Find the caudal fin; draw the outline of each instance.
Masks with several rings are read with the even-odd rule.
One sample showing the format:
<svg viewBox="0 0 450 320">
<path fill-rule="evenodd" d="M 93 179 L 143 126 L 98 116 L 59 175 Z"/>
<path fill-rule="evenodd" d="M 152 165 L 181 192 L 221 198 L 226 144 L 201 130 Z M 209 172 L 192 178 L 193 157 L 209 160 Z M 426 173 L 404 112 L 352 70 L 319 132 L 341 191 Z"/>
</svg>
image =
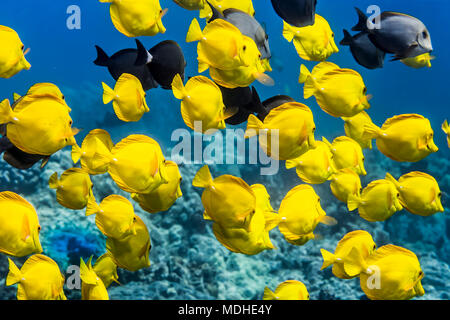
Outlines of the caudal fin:
<svg viewBox="0 0 450 320">
<path fill-rule="evenodd" d="M 277 300 L 276 296 L 275 296 L 274 292 L 267 287 L 265 287 L 264 291 L 263 300 Z"/>
<path fill-rule="evenodd" d="M 292 41 L 295 35 L 295 32 L 292 26 L 291 26 L 287 23 L 284 20 L 283 23 L 283 29 L 282 34 L 285 39 L 289 42 L 293 42 Z"/>
<path fill-rule="evenodd" d="M 197 19 L 194 18 L 191 23 L 187 33 L 186 40 L 186 42 L 193 42 L 198 41 L 202 39 L 203 35 L 200 25 Z"/>
<path fill-rule="evenodd" d="M 5 124 L 14 121 L 14 113 L 10 105 L 10 103 L 8 99 L 4 99 L 0 104 L 0 124 Z"/>
<path fill-rule="evenodd" d="M 359 206 L 361 201 L 359 197 L 350 194 L 348 198 L 347 205 L 349 211 L 352 211 L 358 209 Z"/>
<path fill-rule="evenodd" d="M 249 138 L 258 135 L 259 129 L 260 131 L 263 127 L 263 122 L 258 119 L 255 115 L 251 114 L 248 119 L 247 128 L 246 132 L 245 133 L 245 138 Z"/>
<path fill-rule="evenodd" d="M 355 9 L 357 13 L 359 21 L 358 22 L 352 29 L 352 31 L 367 31 L 367 23 L 368 19 L 365 13 L 358 8 L 356 6 Z"/>
<path fill-rule="evenodd" d="M 365 124 L 363 128 L 363 139 L 375 139 L 381 136 L 382 132 L 381 128 L 372 123 L 367 123 L 369 124 Z"/>
<path fill-rule="evenodd" d="M 344 37 L 342 41 L 341 40 L 340 45 L 348 46 L 352 44 L 353 39 L 350 33 L 345 29 L 343 30 L 344 36 Z"/>
<path fill-rule="evenodd" d="M 23 277 L 21 272 L 11 259 L 8 258 L 9 264 L 9 272 L 6 279 L 6 286 L 10 286 L 20 282 L 22 278 Z"/>
<path fill-rule="evenodd" d="M 183 81 L 179 73 L 173 78 L 172 85 L 172 89 L 174 96 L 178 99 L 183 100 L 188 94 L 184 86 Z"/>
<path fill-rule="evenodd" d="M 323 261 L 323 266 L 322 264 L 321 270 L 322 270 L 330 266 L 335 263 L 336 259 L 336 256 L 332 253 L 324 249 L 320 249 L 322 255 Z"/>
<path fill-rule="evenodd" d="M 198 171 L 193 180 L 192 185 L 196 187 L 203 188 L 207 188 L 213 185 L 213 179 L 210 171 L 208 166 L 206 165 L 205 165 Z"/>
<path fill-rule="evenodd" d="M 57 189 L 59 185 L 58 174 L 57 172 L 54 172 L 49 179 L 48 184 L 49 182 L 49 187 L 52 189 Z"/>
<path fill-rule="evenodd" d="M 389 173 L 386 173 L 385 180 L 389 181 L 393 183 L 397 189 L 401 186 L 400 185 L 398 181 Z"/>
<path fill-rule="evenodd" d="M 86 216 L 94 215 L 100 212 L 101 210 L 100 206 L 96 203 L 95 197 L 91 197 L 88 199 L 88 203 L 86 209 Z"/>
<path fill-rule="evenodd" d="M 102 66 L 108 66 L 109 62 L 109 56 L 107 55 L 103 49 L 96 45 L 95 47 L 97 51 L 97 58 L 94 62 L 95 65 Z"/>
<path fill-rule="evenodd" d="M 102 86 L 104 91 L 103 94 L 103 103 L 106 104 L 110 103 L 114 98 L 115 96 L 114 90 L 109 87 L 108 85 L 103 82 L 102 81 Z"/>
</svg>

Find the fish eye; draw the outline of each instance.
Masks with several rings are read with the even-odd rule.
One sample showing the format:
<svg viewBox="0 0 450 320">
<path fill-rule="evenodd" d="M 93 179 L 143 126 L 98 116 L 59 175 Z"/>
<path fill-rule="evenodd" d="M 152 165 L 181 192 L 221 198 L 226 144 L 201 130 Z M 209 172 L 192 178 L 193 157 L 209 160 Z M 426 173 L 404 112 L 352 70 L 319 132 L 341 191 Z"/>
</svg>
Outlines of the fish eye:
<svg viewBox="0 0 450 320">
<path fill-rule="evenodd" d="M 265 38 L 267 41 L 269 38 L 269 37 L 266 33 Z"/>
<path fill-rule="evenodd" d="M 133 222 L 136 222 L 137 220 L 137 218 L 135 216 L 133 219 Z"/>
<path fill-rule="evenodd" d="M 364 87 L 363 92 L 364 96 L 367 92 L 367 87 Z"/>
<path fill-rule="evenodd" d="M 260 55 L 259 53 L 258 58 L 261 58 L 261 54 Z"/>
<path fill-rule="evenodd" d="M 316 130 L 316 127 L 315 126 L 312 130 L 313 134 Z"/>
<path fill-rule="evenodd" d="M 333 32 L 332 35 L 333 39 L 335 36 L 335 34 Z"/>
<path fill-rule="evenodd" d="M 38 232 L 42 231 L 41 230 L 41 226 L 38 226 Z"/>
<path fill-rule="evenodd" d="M 245 44 L 243 47 L 244 52 L 247 48 L 247 46 Z"/>
<path fill-rule="evenodd" d="M 428 33 L 425 31 L 422 32 L 422 37 L 426 39 L 428 37 Z"/>
<path fill-rule="evenodd" d="M 375 250 L 377 246 L 376 245 L 375 243 L 373 246 L 374 251 Z"/>
<path fill-rule="evenodd" d="M 360 194 L 361 193 L 363 192 L 363 188 L 361 187 L 359 190 Z"/>
<path fill-rule="evenodd" d="M 400 193 L 397 193 L 397 198 L 400 198 Z"/>
<path fill-rule="evenodd" d="M 21 50 L 23 51 L 25 47 L 22 43 Z"/>
<path fill-rule="evenodd" d="M 65 96 L 63 95 L 62 94 L 62 99 L 65 100 Z"/>
<path fill-rule="evenodd" d="M 442 194 L 442 192 L 439 192 L 438 194 L 438 198 L 441 198 Z"/>
<path fill-rule="evenodd" d="M 73 121 L 71 119 L 69 122 L 69 125 L 72 125 L 73 123 Z"/>
</svg>

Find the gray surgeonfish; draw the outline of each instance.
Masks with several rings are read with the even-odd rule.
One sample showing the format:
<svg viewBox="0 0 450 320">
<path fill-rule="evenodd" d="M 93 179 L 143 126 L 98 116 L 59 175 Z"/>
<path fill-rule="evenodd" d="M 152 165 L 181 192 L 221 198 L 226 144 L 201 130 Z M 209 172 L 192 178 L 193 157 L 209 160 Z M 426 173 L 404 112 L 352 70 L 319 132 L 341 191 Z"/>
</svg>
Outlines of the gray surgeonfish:
<svg viewBox="0 0 450 320">
<path fill-rule="evenodd" d="M 172 89 L 172 82 L 174 77 L 179 73 L 183 81 L 185 77 L 185 69 L 187 64 L 182 50 L 176 41 L 166 40 L 159 43 L 147 51 L 143 47 L 138 49 L 140 54 L 136 62 L 138 64 L 146 64 L 153 78 L 163 89 L 170 90 Z M 142 44 L 138 43 L 138 47 L 142 46 Z"/>
<path fill-rule="evenodd" d="M 430 34 L 423 22 L 416 18 L 405 14 L 393 12 L 382 12 L 379 18 L 380 24 L 378 28 L 373 21 L 368 20 L 367 16 L 359 9 L 355 8 L 358 14 L 359 20 L 358 24 L 351 29 L 354 31 L 361 31 L 369 33 L 370 40 L 380 49 L 387 53 L 394 54 L 394 60 L 398 60 L 411 57 L 415 57 L 419 55 L 431 52 L 433 49 Z"/>
<path fill-rule="evenodd" d="M 352 54 L 357 63 L 366 68 L 371 69 L 383 68 L 386 53 L 375 46 L 369 38 L 369 34 L 366 32 L 361 32 L 353 36 L 346 30 L 344 30 L 344 39 L 339 43 L 345 46 L 349 46 Z"/>
<path fill-rule="evenodd" d="M 261 121 L 264 121 L 265 117 L 269 114 L 271 110 L 276 108 L 286 103 L 293 102 L 295 102 L 295 100 L 289 96 L 285 95 L 277 95 L 266 100 L 262 103 L 263 107 L 263 111 L 259 112 L 257 116 Z"/>
<path fill-rule="evenodd" d="M 240 30 L 242 34 L 251 38 L 254 40 L 261 54 L 261 59 L 271 59 L 271 53 L 269 43 L 269 38 L 265 30 L 257 20 L 252 16 L 240 10 L 232 8 L 224 10 L 222 14 L 213 6 L 208 2 L 209 7 L 210 6 L 213 13 L 212 18 L 208 22 L 208 23 L 213 21 L 217 19 L 222 19 L 227 21 L 235 26 Z"/>
<path fill-rule="evenodd" d="M 107 67 L 112 77 L 117 81 L 123 73 L 128 73 L 133 75 L 139 79 L 145 91 L 158 87 L 158 84 L 155 80 L 146 64 L 138 63 L 137 64 L 138 56 L 143 56 L 147 57 L 147 51 L 136 38 L 138 49 L 125 49 L 119 51 L 110 57 L 106 54 L 104 50 L 98 46 L 95 46 L 97 50 L 97 58 L 94 62 L 95 65 Z M 139 54 L 139 50 L 145 50 Z"/>
<path fill-rule="evenodd" d="M 293 26 L 299 27 L 299 28 L 312 25 L 315 23 L 315 16 L 316 10 L 317 0 L 271 0 L 273 7 L 275 11 L 284 21 Z"/>
</svg>

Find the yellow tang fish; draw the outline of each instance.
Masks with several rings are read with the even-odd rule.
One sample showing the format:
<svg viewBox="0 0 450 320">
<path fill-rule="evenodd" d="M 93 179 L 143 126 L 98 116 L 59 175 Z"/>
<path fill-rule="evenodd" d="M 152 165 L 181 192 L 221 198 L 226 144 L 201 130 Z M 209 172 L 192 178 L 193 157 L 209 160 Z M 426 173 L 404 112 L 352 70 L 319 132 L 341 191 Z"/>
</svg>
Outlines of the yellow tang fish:
<svg viewBox="0 0 450 320">
<path fill-rule="evenodd" d="M 131 235 L 122 240 L 118 240 L 111 238 L 107 238 L 106 245 L 107 252 L 108 252 L 116 265 L 120 268 L 133 272 L 150 266 L 149 253 L 151 246 L 150 234 L 144 222 L 136 215 L 136 235 Z"/>
<path fill-rule="evenodd" d="M 205 220 L 212 220 L 218 223 L 223 227 L 228 228 L 243 228 L 250 232 L 251 221 L 256 209 L 256 197 L 250 186 L 243 179 L 229 175 L 223 175 L 213 179 L 207 164 L 198 171 L 193 180 L 192 185 L 204 189 L 202 196 L 202 202 L 205 209 L 204 216 Z"/>
<path fill-rule="evenodd" d="M 262 84 L 268 86 L 274 86 L 274 80 L 269 76 L 264 73 L 267 67 L 267 64 L 263 65 L 263 61 L 259 60 L 253 65 L 248 67 L 240 67 L 233 70 L 221 70 L 211 67 L 210 70 L 210 75 L 213 80 L 218 84 L 223 87 L 227 88 L 232 89 L 239 87 L 248 87 L 256 80 Z"/>
<path fill-rule="evenodd" d="M 213 232 L 219 242 L 220 242 L 228 249 L 233 252 L 249 255 L 255 255 L 265 250 L 274 249 L 274 247 L 269 236 L 269 231 L 276 227 L 279 222 L 278 215 L 274 212 L 270 202 L 270 196 L 267 192 L 266 188 L 263 185 L 258 184 L 250 186 L 256 197 L 256 211 L 251 220 L 250 225 L 250 232 L 242 228 L 223 228 L 220 224 L 216 223 L 213 224 Z"/>
<path fill-rule="evenodd" d="M 181 105 L 181 115 L 186 125 L 193 130 L 201 130 L 202 134 L 209 130 L 222 129 L 226 128 L 225 119 L 229 117 L 233 114 L 225 114 L 225 107 L 222 94 L 218 86 L 211 80 L 203 76 L 197 76 L 190 78 L 185 87 L 179 74 L 177 74 L 172 82 L 173 93 L 176 98 L 182 100 Z M 200 123 L 202 128 L 197 128 Z"/>
<path fill-rule="evenodd" d="M 344 268 L 348 274 L 353 275 L 359 274 L 361 288 L 369 299 L 374 300 L 406 300 L 411 299 L 417 296 L 423 296 L 425 293 L 421 281 L 425 275 L 421 268 L 420 263 L 416 255 L 411 251 L 401 247 L 389 244 L 381 247 L 377 250 L 365 260 L 361 256 L 357 250 L 353 249 L 350 253 Z M 374 281 L 373 278 L 379 279 Z"/>
<path fill-rule="evenodd" d="M 246 13 L 251 16 L 255 16 L 255 10 L 253 5 L 252 0 L 208 0 L 211 4 L 221 12 L 222 12 L 228 9 L 237 9 Z M 212 17 L 212 11 L 210 6 L 206 5 L 206 0 L 204 7 L 200 12 L 200 18 L 208 18 L 208 19 Z M 177 1 L 181 0 L 174 0 Z"/>
<path fill-rule="evenodd" d="M 334 139 L 334 140 L 331 146 L 331 151 L 333 155 L 333 159 L 336 169 L 342 169 L 349 168 L 353 170 L 360 175 L 366 175 L 367 173 L 364 166 L 365 157 L 364 157 L 361 146 L 354 140 L 346 136 L 342 136 Z"/>
<path fill-rule="evenodd" d="M 207 4 L 206 5 L 206 0 L 173 0 L 176 4 L 183 8 L 191 11 L 200 10 L 204 9 Z"/>
<path fill-rule="evenodd" d="M 9 264 L 9 272 L 6 279 L 6 286 L 10 286 L 18 283 L 17 298 L 19 300 L 66 300 L 66 299 L 63 289 L 65 279 L 55 261 L 48 257 L 40 254 L 36 254 L 27 259 L 20 270 L 18 268 L 11 259 L 8 258 Z"/>
<path fill-rule="evenodd" d="M 21 257 L 36 253 L 40 253 L 43 251 L 39 239 L 39 233 L 41 229 L 36 211 L 32 205 L 16 193 L 6 191 L 0 193 L 0 252 L 9 255 L 17 257 Z"/>
<path fill-rule="evenodd" d="M 152 192 L 147 194 L 132 194 L 132 199 L 139 203 L 142 209 L 150 213 L 155 213 L 169 210 L 178 198 L 182 197 L 182 192 L 180 186 L 182 179 L 178 166 L 175 162 L 170 161 L 166 161 L 164 165 L 166 169 L 168 178 L 168 183 L 162 185 Z"/>
<path fill-rule="evenodd" d="M 51 95 L 61 100 L 66 106 L 69 112 L 71 112 L 71 108 L 66 104 L 65 97 L 59 88 L 59 87 L 54 84 L 50 83 L 37 83 L 30 87 L 30 88 L 26 94 L 26 96 L 40 95 L 45 94 Z M 16 93 L 14 93 L 14 101 L 15 103 L 20 99 L 23 97 Z"/>
<path fill-rule="evenodd" d="M 286 168 L 290 169 L 295 167 L 297 175 L 306 183 L 313 184 L 321 184 L 331 179 L 331 177 L 336 171 L 333 162 L 333 155 L 330 149 L 331 145 L 324 136 L 321 141 L 316 141 L 316 148 L 308 151 L 296 159 L 286 161 Z"/>
<path fill-rule="evenodd" d="M 111 151 L 114 145 L 111 139 L 110 135 L 107 131 L 100 129 L 93 129 L 84 139 L 81 148 L 72 149 L 72 159 L 75 164 L 80 161 L 82 169 L 91 175 L 95 175 L 102 174 L 108 172 L 109 168 L 108 164 L 98 167 L 94 167 L 93 163 L 93 159 L 95 154 L 99 154 L 106 157 Z"/>
<path fill-rule="evenodd" d="M 418 69 L 426 67 L 431 68 L 432 66 L 431 61 L 435 59 L 435 57 L 430 55 L 430 53 L 427 53 L 414 57 L 402 59 L 400 61 L 404 64 L 408 66 L 413 68 Z"/>
<path fill-rule="evenodd" d="M 307 99 L 314 95 L 322 110 L 332 116 L 337 117 L 352 117 L 364 110 L 370 108 L 369 100 L 371 96 L 367 94 L 367 88 L 364 83 L 363 79 L 359 73 L 350 69 L 336 69 L 325 72 L 318 77 L 314 75 L 314 72 L 310 73 L 306 66 L 302 65 L 300 73 L 299 82 L 304 84 L 304 98 Z"/>
<path fill-rule="evenodd" d="M 422 216 L 430 216 L 438 212 L 445 212 L 441 202 L 442 193 L 435 178 L 428 174 L 416 171 L 415 172 L 411 172 L 400 177 L 398 181 L 389 173 L 386 174 L 386 179 L 392 182 L 400 193 L 400 202 L 406 210 L 414 214 Z"/>
<path fill-rule="evenodd" d="M 357 209 L 360 216 L 364 219 L 371 222 L 380 221 L 385 221 L 398 211 L 402 210 L 403 208 L 400 202 L 400 194 L 393 183 L 387 180 L 384 179 L 373 181 L 362 191 L 361 196 L 349 195 L 347 205 L 350 212 Z"/>
<path fill-rule="evenodd" d="M 386 121 L 381 128 L 367 123 L 364 127 L 364 134 L 366 138 L 376 139 L 376 143 L 379 150 L 390 159 L 401 162 L 417 162 L 425 158 L 429 155 L 439 150 L 433 141 L 434 133 L 429 120 L 418 114 L 403 114 L 391 118 Z"/>
<path fill-rule="evenodd" d="M 315 148 L 316 144 L 314 134 L 316 128 L 311 110 L 306 105 L 295 102 L 289 102 L 271 110 L 262 123 L 255 115 L 249 115 L 247 129 L 244 137 L 249 138 L 259 134 L 259 142 L 266 154 L 275 159 L 280 160 L 289 160 L 297 158 L 309 150 Z"/>
<path fill-rule="evenodd" d="M 96 153 L 93 158 L 93 165 L 96 168 L 108 165 L 109 169 L 108 173 L 120 188 L 126 192 L 133 193 L 149 193 L 156 189 L 161 185 L 168 182 L 165 168 L 163 164 L 165 159 L 160 146 L 156 141 L 149 137 L 144 135 L 130 135 L 122 140 L 112 148 L 111 152 L 107 152 L 106 154 Z"/>
<path fill-rule="evenodd" d="M 81 292 L 82 300 L 109 300 L 109 296 L 105 286 L 103 282 L 93 269 L 92 264 L 92 257 L 90 257 L 87 266 L 81 257 L 80 262 L 80 278 L 82 283 Z"/>
<path fill-rule="evenodd" d="M 345 203 L 348 201 L 349 195 L 359 197 L 362 190 L 361 180 L 359 175 L 352 169 L 347 168 L 345 169 L 339 169 L 336 173 L 332 175 L 330 185 L 331 190 L 334 196 L 339 200 Z"/>
<path fill-rule="evenodd" d="M 280 231 L 288 242 L 295 245 L 303 245 L 309 240 L 314 238 L 313 234 L 314 230 L 319 223 L 322 223 L 328 225 L 334 225 L 337 223 L 335 219 L 329 216 L 326 216 L 326 212 L 322 208 L 320 204 L 320 198 L 311 186 L 307 185 L 300 185 L 290 190 L 280 204 L 279 215 L 281 219 L 279 226 Z"/>
<path fill-rule="evenodd" d="M 202 32 L 197 20 L 194 18 L 187 33 L 186 42 L 190 42 L 199 41 L 197 49 L 198 61 L 199 65 L 198 68 L 200 73 L 211 67 L 222 70 L 233 70 L 239 67 L 244 66 L 248 67 L 260 58 L 260 53 L 254 41 L 250 42 L 246 41 L 239 29 L 227 21 L 220 19 L 215 20 L 207 25 Z"/>
<path fill-rule="evenodd" d="M 360 275 L 359 274 L 350 276 L 346 274 L 344 266 L 346 263 L 346 259 L 352 249 L 356 249 L 359 253 L 361 257 L 365 260 L 375 251 L 377 247 L 372 237 L 368 232 L 361 230 L 357 230 L 348 233 L 339 241 L 335 250 L 334 254 L 324 249 L 320 250 L 324 261 L 321 270 L 322 270 L 332 265 L 332 271 L 335 276 L 342 279 L 350 279 Z"/>
<path fill-rule="evenodd" d="M 315 21 L 314 25 L 300 28 L 292 26 L 285 22 L 283 28 L 283 37 L 289 42 L 293 42 L 299 56 L 303 59 L 309 61 L 324 61 L 330 57 L 334 53 L 338 53 L 339 50 L 335 43 L 334 34 L 327 20 L 316 13 L 315 17 Z"/>
<path fill-rule="evenodd" d="M 267 286 L 264 290 L 263 300 L 309 300 L 310 296 L 305 285 L 302 282 L 294 280 L 288 280 L 278 285 L 274 293 Z"/>
<path fill-rule="evenodd" d="M 110 8 L 110 14 L 112 22 L 118 31 L 128 37 L 153 36 L 159 33 L 163 34 L 167 31 L 162 22 L 162 17 L 167 13 L 168 9 L 162 10 L 159 0 L 98 0 L 103 3 L 111 3 Z"/>
<path fill-rule="evenodd" d="M 354 140 L 359 143 L 362 149 L 372 149 L 372 141 L 370 138 L 364 137 L 364 127 L 366 124 L 371 125 L 373 123 L 369 115 L 364 111 L 363 111 L 352 117 L 343 117 L 344 122 L 345 122 L 344 126 L 346 135 Z"/>
<path fill-rule="evenodd" d="M 132 75 L 124 72 L 117 81 L 114 90 L 102 82 L 103 90 L 104 88 L 103 99 L 104 104 L 107 104 L 113 101 L 113 106 L 115 113 L 120 120 L 127 122 L 136 122 L 140 120 L 143 114 L 150 111 L 145 98 L 146 94 L 139 79 Z"/>
<path fill-rule="evenodd" d="M 450 148 L 450 128 L 447 120 L 445 120 L 441 127 L 445 134 L 447 134 L 447 140 L 449 148 Z"/>
<path fill-rule="evenodd" d="M 24 96 L 14 107 L 13 111 L 8 100 L 4 100 L 0 105 L 0 124 L 7 124 L 7 136 L 12 143 L 18 148 L 23 151 L 30 154 L 51 155 L 63 148 L 69 145 L 73 146 L 77 144 L 74 135 L 80 130 L 72 129 L 73 122 L 69 114 L 66 103 L 61 99 L 49 94 L 38 95 Z"/>
<path fill-rule="evenodd" d="M 123 197 L 118 195 L 111 195 L 102 200 L 99 206 L 95 201 L 95 199 L 90 200 L 86 209 L 86 216 L 96 215 L 95 221 L 98 228 L 106 237 L 113 238 L 119 240 L 123 239 L 130 235 L 136 235 L 136 217 L 133 206 L 130 201 Z"/>
<path fill-rule="evenodd" d="M 75 210 L 84 209 L 90 200 L 95 201 L 92 188 L 93 188 L 93 184 L 88 173 L 79 168 L 71 168 L 64 172 L 58 180 L 58 172 L 53 173 L 49 180 L 49 185 L 51 189 L 56 189 L 56 195 L 58 203 L 67 208 Z"/>
<path fill-rule="evenodd" d="M 108 288 L 113 281 L 120 285 L 119 280 L 118 282 L 119 277 L 117 273 L 117 266 L 114 262 L 110 254 L 106 253 L 99 257 L 96 261 L 93 267 L 93 270 L 96 274 L 103 282 L 105 287 Z"/>
<path fill-rule="evenodd" d="M 0 49 L 0 78 L 10 78 L 15 75 L 22 70 L 29 70 L 31 66 L 24 56 L 29 52 L 29 48 L 24 52 L 24 46 L 18 35 L 16 31 L 8 27 L 0 25 L 0 42 L 2 45 Z"/>
</svg>

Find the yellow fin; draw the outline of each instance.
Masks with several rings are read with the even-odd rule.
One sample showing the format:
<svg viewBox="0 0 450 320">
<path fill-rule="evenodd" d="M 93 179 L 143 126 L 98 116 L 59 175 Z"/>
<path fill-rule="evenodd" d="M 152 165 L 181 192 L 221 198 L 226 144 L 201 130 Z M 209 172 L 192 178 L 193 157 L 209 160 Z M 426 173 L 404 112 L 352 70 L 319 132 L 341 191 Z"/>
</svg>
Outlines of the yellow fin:
<svg viewBox="0 0 450 320">
<path fill-rule="evenodd" d="M 335 263 L 336 259 L 336 256 L 332 253 L 324 249 L 320 249 L 322 255 L 323 261 L 324 259 L 321 269 L 322 270 L 330 266 Z"/>
<path fill-rule="evenodd" d="M 14 112 L 11 107 L 10 103 L 8 99 L 4 99 L 0 104 L 0 124 L 4 124 L 12 122 L 17 120 L 18 119 L 14 120 L 15 116 L 14 117 Z"/>
<path fill-rule="evenodd" d="M 94 197 L 90 197 L 88 200 L 88 203 L 86 209 L 86 216 L 88 216 L 93 215 L 98 213 L 102 210 L 100 206 L 96 203 L 96 201 Z"/>
<path fill-rule="evenodd" d="M 14 102 L 18 101 L 21 97 L 22 96 L 16 93 L 13 93 L 13 96 Z"/>
<path fill-rule="evenodd" d="M 89 285 L 95 285 L 97 284 L 97 280 L 95 274 L 95 273 L 91 268 L 86 265 L 82 258 L 80 258 L 80 277 L 83 283 L 85 283 Z"/>
<path fill-rule="evenodd" d="M 71 157 L 74 164 L 76 164 L 80 159 L 82 154 L 82 150 L 81 149 L 78 145 L 79 144 L 74 144 L 72 147 Z"/>
<path fill-rule="evenodd" d="M 102 81 L 102 86 L 104 91 L 103 94 L 103 103 L 106 104 L 107 104 L 114 100 L 115 96 L 115 94 L 114 90 L 109 87 L 108 85 L 103 82 Z"/>
<path fill-rule="evenodd" d="M 194 18 L 191 23 L 188 30 L 186 38 L 186 42 L 193 42 L 198 41 L 202 39 L 203 35 L 201 28 L 197 19 Z"/>
<path fill-rule="evenodd" d="M 49 187 L 52 189 L 57 189 L 59 185 L 58 173 L 56 172 L 54 172 L 49 179 L 48 184 L 49 182 Z"/>
<path fill-rule="evenodd" d="M 283 29 L 282 34 L 285 39 L 289 42 L 292 42 L 293 38 L 294 40 L 295 33 L 293 27 L 284 21 L 283 22 Z"/>
<path fill-rule="evenodd" d="M 274 292 L 267 287 L 265 287 L 264 291 L 263 300 L 277 300 L 277 297 L 276 297 Z"/>
<path fill-rule="evenodd" d="M 399 182 L 389 173 L 386 173 L 385 179 L 388 181 L 392 182 L 395 186 L 398 189 L 400 186 Z"/>
<path fill-rule="evenodd" d="M 210 171 L 208 165 L 205 165 L 198 171 L 193 180 L 192 185 L 195 187 L 204 188 L 208 188 L 212 186 L 213 186 L 213 179 Z"/>
<path fill-rule="evenodd" d="M 20 282 L 23 277 L 22 273 L 15 264 L 10 258 L 8 258 L 9 266 L 9 271 L 6 280 L 6 286 L 10 286 Z"/>
<path fill-rule="evenodd" d="M 361 202 L 361 198 L 351 194 L 348 197 L 347 206 L 349 211 L 352 211 L 358 209 Z"/>
<path fill-rule="evenodd" d="M 185 88 L 181 77 L 180 74 L 177 74 L 174 78 L 172 82 L 172 88 L 174 96 L 178 99 L 182 100 L 188 96 L 188 94 Z"/>
<path fill-rule="evenodd" d="M 350 252 L 346 258 L 346 262 L 344 265 L 343 264 L 345 273 L 349 276 L 352 277 L 358 276 L 360 274 L 365 272 L 367 268 L 363 259 L 359 251 L 354 247 L 353 247 Z"/>
<path fill-rule="evenodd" d="M 245 132 L 245 138 L 249 138 L 258 135 L 259 131 L 259 130 L 263 129 L 264 125 L 262 121 L 258 119 L 255 115 L 251 114 L 248 119 L 247 128 Z"/>
</svg>

